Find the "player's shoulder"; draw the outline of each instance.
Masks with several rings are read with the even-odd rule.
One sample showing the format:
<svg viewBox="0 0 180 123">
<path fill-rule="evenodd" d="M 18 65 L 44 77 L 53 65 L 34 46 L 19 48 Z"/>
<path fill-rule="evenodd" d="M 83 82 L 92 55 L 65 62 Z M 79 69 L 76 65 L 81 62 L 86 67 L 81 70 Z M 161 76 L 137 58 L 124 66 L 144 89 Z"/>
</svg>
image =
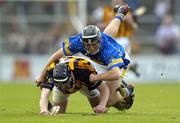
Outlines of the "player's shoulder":
<svg viewBox="0 0 180 123">
<path fill-rule="evenodd" d="M 116 41 L 117 40 L 113 38 L 115 37 L 112 37 L 109 35 L 105 33 L 101 33 L 102 35 L 102 37 L 103 43 L 111 47 L 112 45 L 112 48 L 118 49 L 116 48 L 121 49 L 123 48 L 122 45 L 121 45 Z"/>
<path fill-rule="evenodd" d="M 103 32 L 101 32 L 101 36 L 104 37 L 111 37 L 109 35 Z"/>
<path fill-rule="evenodd" d="M 103 32 L 101 32 L 102 39 L 108 41 L 112 40 L 115 41 L 111 36 Z"/>
<path fill-rule="evenodd" d="M 81 51 L 83 46 L 81 39 L 81 35 L 82 35 L 80 32 L 79 34 L 72 36 L 67 39 L 65 40 L 67 40 L 66 43 L 66 44 L 70 44 L 68 45 L 72 48 L 71 51 L 72 49 L 76 51 Z"/>
<path fill-rule="evenodd" d="M 47 69 L 48 72 L 52 70 L 52 68 L 53 70 L 55 66 L 55 62 L 54 62 L 52 63 L 51 63 Z"/>
<path fill-rule="evenodd" d="M 73 40 L 73 42 L 78 41 L 80 41 L 81 37 L 82 34 L 80 33 L 76 35 L 74 35 L 69 37 L 68 40 L 72 42 Z"/>
<path fill-rule="evenodd" d="M 75 56 L 68 56 L 69 60 L 69 66 L 71 70 L 78 69 L 90 71 L 94 72 L 95 70 L 95 69 L 90 60 L 83 57 Z"/>
</svg>

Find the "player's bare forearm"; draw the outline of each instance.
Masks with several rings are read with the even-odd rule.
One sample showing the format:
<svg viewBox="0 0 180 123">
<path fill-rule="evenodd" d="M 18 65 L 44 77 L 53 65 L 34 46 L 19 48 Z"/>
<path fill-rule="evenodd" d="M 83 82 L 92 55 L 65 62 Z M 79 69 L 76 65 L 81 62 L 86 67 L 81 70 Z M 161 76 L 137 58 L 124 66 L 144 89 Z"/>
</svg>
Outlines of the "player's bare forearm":
<svg viewBox="0 0 180 123">
<path fill-rule="evenodd" d="M 49 59 L 47 64 L 46 65 L 44 70 L 43 71 L 43 75 L 45 75 L 46 71 L 50 64 L 58 60 L 62 57 L 64 56 L 63 49 L 61 49 L 59 50 L 52 55 Z"/>
<path fill-rule="evenodd" d="M 36 79 L 35 81 L 37 84 L 38 86 L 42 81 L 43 83 L 46 75 L 47 69 L 50 65 L 52 63 L 58 60 L 62 57 L 64 56 L 63 50 L 61 49 L 59 50 L 52 55 L 49 59 L 42 72 Z"/>
<path fill-rule="evenodd" d="M 113 37 L 115 37 L 117 35 L 120 25 L 123 20 L 124 16 L 126 15 L 129 10 L 129 6 L 127 4 L 125 5 L 118 5 L 113 8 L 116 9 L 116 14 L 114 18 L 110 23 L 105 29 L 104 32 L 105 33 Z"/>
<path fill-rule="evenodd" d="M 95 113 L 104 113 L 109 109 L 106 107 L 110 92 L 109 89 L 105 83 L 101 83 L 98 88 L 100 92 L 100 100 L 99 104 L 95 107 L 93 109 Z"/>
<path fill-rule="evenodd" d="M 100 90 L 100 103 L 98 104 L 106 106 L 107 102 L 109 97 L 110 91 L 107 85 L 103 82 L 99 85 L 98 89 Z"/>
<path fill-rule="evenodd" d="M 40 102 L 39 100 L 40 110 L 40 114 L 48 114 L 49 113 L 48 108 L 48 102 L 50 94 L 51 93 L 50 89 L 44 88 L 42 88 L 41 93 Z"/>
<path fill-rule="evenodd" d="M 116 67 L 108 71 L 101 74 L 96 74 L 98 75 L 92 74 L 90 76 L 90 81 L 101 81 L 99 80 L 104 81 L 112 81 L 119 80 L 120 79 L 121 71 L 118 67 Z"/>
<path fill-rule="evenodd" d="M 119 19 L 116 18 L 115 17 L 105 29 L 104 32 L 105 33 L 113 37 L 115 37 L 117 35 L 121 22 Z"/>
</svg>

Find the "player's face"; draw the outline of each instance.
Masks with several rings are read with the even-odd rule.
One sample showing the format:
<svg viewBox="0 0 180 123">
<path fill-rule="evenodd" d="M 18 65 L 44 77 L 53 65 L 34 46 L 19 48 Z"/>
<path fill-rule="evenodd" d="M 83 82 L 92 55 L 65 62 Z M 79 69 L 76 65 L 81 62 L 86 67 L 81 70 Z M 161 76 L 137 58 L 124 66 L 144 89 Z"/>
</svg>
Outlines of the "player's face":
<svg viewBox="0 0 180 123">
<path fill-rule="evenodd" d="M 96 54 L 99 52 L 100 47 L 100 43 L 97 43 L 93 44 L 84 44 L 85 47 L 88 53 L 89 54 L 93 54 L 91 55 Z"/>
<path fill-rule="evenodd" d="M 73 84 L 75 80 L 73 73 L 71 71 L 71 77 L 69 77 L 68 81 L 63 83 L 58 83 L 60 84 L 56 85 L 59 90 L 66 91 L 72 88 Z"/>
</svg>

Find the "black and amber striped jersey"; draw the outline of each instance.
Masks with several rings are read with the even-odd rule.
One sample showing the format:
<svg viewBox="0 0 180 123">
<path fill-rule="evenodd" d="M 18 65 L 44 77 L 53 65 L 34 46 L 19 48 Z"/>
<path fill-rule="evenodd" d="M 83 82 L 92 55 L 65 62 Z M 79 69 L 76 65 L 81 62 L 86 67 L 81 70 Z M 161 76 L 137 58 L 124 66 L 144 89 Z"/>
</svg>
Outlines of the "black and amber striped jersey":
<svg viewBox="0 0 180 123">
<path fill-rule="evenodd" d="M 47 76 L 47 82 L 45 82 L 41 84 L 41 88 L 48 88 L 52 90 L 53 86 L 54 88 L 53 79 L 53 70 L 55 66 L 57 63 L 61 63 L 68 64 L 68 65 L 74 76 L 75 80 L 72 88 L 71 88 L 61 93 L 68 94 L 74 93 L 80 89 L 81 89 L 82 86 L 86 86 L 89 90 L 92 90 L 98 87 L 101 83 L 100 81 L 94 82 L 90 82 L 89 79 L 89 75 L 92 73 L 96 74 L 95 68 L 92 65 L 88 60 L 79 57 L 73 56 L 67 56 L 60 59 L 60 60 L 51 64 L 48 68 L 46 78 Z"/>
</svg>

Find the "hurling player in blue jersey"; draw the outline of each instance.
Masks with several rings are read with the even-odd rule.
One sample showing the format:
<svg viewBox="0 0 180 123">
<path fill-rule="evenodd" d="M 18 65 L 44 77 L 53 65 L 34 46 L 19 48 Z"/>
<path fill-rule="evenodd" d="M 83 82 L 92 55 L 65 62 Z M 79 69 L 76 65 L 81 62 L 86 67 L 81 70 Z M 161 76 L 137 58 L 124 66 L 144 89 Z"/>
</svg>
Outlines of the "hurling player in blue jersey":
<svg viewBox="0 0 180 123">
<path fill-rule="evenodd" d="M 78 54 L 76 53 L 80 53 L 85 57 L 91 59 L 96 64 L 95 68 L 97 69 L 98 74 L 92 74 L 89 76 L 89 80 L 92 81 L 105 81 L 108 86 L 110 91 L 110 94 L 107 105 L 110 106 L 118 107 L 119 101 L 122 96 L 126 100 L 130 101 L 129 105 L 130 104 L 127 108 L 128 109 L 130 108 L 133 102 L 133 86 L 130 85 L 128 88 L 122 88 L 121 83 L 122 85 L 123 78 L 130 62 L 130 58 L 129 57 L 122 46 L 115 41 L 112 37 L 115 36 L 122 21 L 129 9 L 129 6 L 126 4 L 118 8 L 118 11 L 114 18 L 102 33 L 97 27 L 93 25 L 89 25 L 85 27 L 81 33 L 71 37 L 65 40 L 63 44 L 63 48 L 60 49 L 51 56 L 47 64 L 40 75 L 36 80 L 37 85 L 43 82 L 44 82 L 48 66 L 53 62 L 59 59 L 64 56 L 68 56 Z"/>
</svg>

